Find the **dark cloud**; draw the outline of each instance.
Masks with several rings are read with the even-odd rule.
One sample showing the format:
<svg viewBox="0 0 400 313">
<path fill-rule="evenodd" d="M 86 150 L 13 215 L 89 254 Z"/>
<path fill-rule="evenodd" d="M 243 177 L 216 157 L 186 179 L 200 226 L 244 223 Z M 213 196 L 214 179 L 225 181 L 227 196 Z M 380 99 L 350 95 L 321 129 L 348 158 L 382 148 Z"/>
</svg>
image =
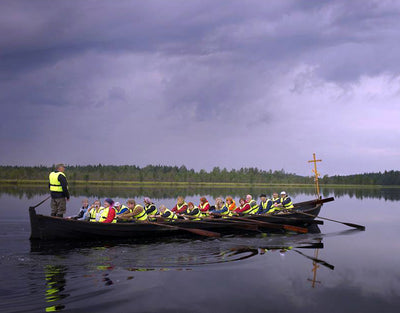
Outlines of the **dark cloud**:
<svg viewBox="0 0 400 313">
<path fill-rule="evenodd" d="M 397 116 L 393 103 L 398 103 L 399 51 L 399 7 L 395 2 L 375 1 L 245 1 L 119 1 L 114 3 L 99 1 L 1 1 L 0 10 L 0 114 L 7 117 L 1 127 L 0 144 L 10 147 L 1 157 L 1 164 L 51 163 L 64 158 L 66 163 L 97 163 L 174 164 L 197 168 L 253 166 L 294 171 L 304 170 L 304 162 L 314 151 L 333 158 L 330 171 L 343 167 L 342 163 L 352 163 L 345 170 L 378 169 L 377 150 L 392 164 L 399 153 L 396 147 L 396 124 L 391 120 Z M 359 139 L 374 133 L 381 138 L 389 132 L 382 145 L 368 143 Z M 365 119 L 371 123 L 388 125 L 386 130 L 359 128 Z M 367 112 L 374 111 L 376 103 L 390 109 L 378 111 L 373 120 Z M 125 154 L 112 152 L 121 145 L 127 150 Z M 353 157 L 352 161 L 345 160 L 343 149 Z M 199 151 L 206 150 L 214 157 L 204 157 Z M 63 145 L 53 150 L 61 139 Z M 356 161 L 363 152 L 363 162 Z"/>
</svg>

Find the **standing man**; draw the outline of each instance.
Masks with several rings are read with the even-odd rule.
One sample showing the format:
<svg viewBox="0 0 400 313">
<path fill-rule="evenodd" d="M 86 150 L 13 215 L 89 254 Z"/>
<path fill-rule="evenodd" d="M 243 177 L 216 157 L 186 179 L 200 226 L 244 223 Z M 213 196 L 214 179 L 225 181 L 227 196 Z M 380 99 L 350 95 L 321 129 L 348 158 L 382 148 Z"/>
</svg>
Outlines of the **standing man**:
<svg viewBox="0 0 400 313">
<path fill-rule="evenodd" d="M 57 164 L 54 171 L 49 174 L 49 187 L 51 195 L 51 216 L 61 217 L 65 214 L 66 210 L 66 201 L 68 201 L 70 197 L 68 189 L 68 184 L 67 179 L 65 173 L 64 175 L 65 168 L 64 164 Z"/>
</svg>

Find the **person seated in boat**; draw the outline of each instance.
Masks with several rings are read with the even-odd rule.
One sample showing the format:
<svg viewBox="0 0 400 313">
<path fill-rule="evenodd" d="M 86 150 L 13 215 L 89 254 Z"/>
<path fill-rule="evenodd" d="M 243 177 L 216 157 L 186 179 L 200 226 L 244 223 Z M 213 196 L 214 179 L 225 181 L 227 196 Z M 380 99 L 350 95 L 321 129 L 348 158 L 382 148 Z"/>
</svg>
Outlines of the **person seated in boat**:
<svg viewBox="0 0 400 313">
<path fill-rule="evenodd" d="M 113 206 L 114 205 L 114 201 L 110 198 L 106 198 L 104 201 L 104 209 L 101 211 L 99 221 L 101 223 L 114 223 L 116 222 L 115 218 L 116 214 L 115 210 Z"/>
<path fill-rule="evenodd" d="M 270 214 L 280 210 L 283 208 L 281 204 L 281 198 L 280 198 L 278 193 L 276 192 L 275 191 L 272 195 L 272 204 L 270 210 L 267 211 L 267 214 Z"/>
<path fill-rule="evenodd" d="M 228 207 L 224 202 L 222 198 L 218 198 L 216 199 L 215 208 L 216 209 L 211 212 L 211 215 L 221 215 L 222 217 L 226 217 L 231 216 L 231 212 Z"/>
<path fill-rule="evenodd" d="M 231 212 L 235 210 L 236 208 L 236 204 L 235 202 L 231 196 L 227 196 L 229 197 L 226 197 L 226 205 Z"/>
<path fill-rule="evenodd" d="M 274 192 L 273 198 L 274 196 L 273 203 L 273 204 L 271 208 L 267 213 L 271 213 L 282 210 L 288 210 L 294 208 L 294 206 L 291 199 L 288 196 L 285 191 L 282 191 L 280 195 L 280 197 L 278 201 L 274 201 L 275 197 L 279 194 L 275 193 Z"/>
<path fill-rule="evenodd" d="M 86 216 L 86 215 L 89 211 L 89 200 L 86 198 L 84 198 L 81 203 L 82 203 L 82 206 L 79 211 L 77 215 L 69 217 L 68 218 L 76 220 L 84 220 Z"/>
<path fill-rule="evenodd" d="M 263 214 L 269 212 L 273 204 L 273 202 L 271 199 L 267 198 L 266 194 L 262 194 L 261 193 L 260 198 L 261 201 L 259 205 L 259 209 L 257 213 L 258 214 Z"/>
<path fill-rule="evenodd" d="M 181 196 L 180 195 L 177 199 L 177 203 L 171 211 L 177 214 L 185 214 L 187 210 L 188 206 L 183 197 Z"/>
<path fill-rule="evenodd" d="M 249 204 L 251 208 L 251 214 L 256 214 L 258 212 L 259 208 L 258 204 L 257 203 L 249 193 L 246 197 L 246 202 L 249 203 Z"/>
<path fill-rule="evenodd" d="M 129 210 L 129 211 L 117 216 L 117 220 L 126 221 L 142 222 L 147 220 L 148 217 L 145 209 L 140 204 L 136 204 L 136 201 L 133 199 L 128 199 L 127 202 L 127 206 Z"/>
<path fill-rule="evenodd" d="M 119 202 L 115 202 L 114 207 L 114 208 L 116 212 L 116 216 L 120 215 L 126 212 L 129 212 L 129 208 L 128 207 L 124 205 Z"/>
<path fill-rule="evenodd" d="M 196 221 L 201 220 L 202 213 L 201 213 L 200 209 L 196 206 L 195 206 L 193 202 L 188 202 L 188 208 L 186 214 L 186 215 L 191 216 L 190 220 L 192 220 Z"/>
<path fill-rule="evenodd" d="M 173 212 L 167 208 L 166 207 L 165 205 L 161 205 L 159 208 L 160 213 L 161 214 L 159 215 L 167 221 L 173 221 L 179 218 L 178 217 L 174 212 Z"/>
<path fill-rule="evenodd" d="M 96 199 L 90 207 L 89 206 L 88 212 L 85 217 L 84 220 L 92 222 L 99 222 L 101 214 L 101 213 L 104 209 L 105 208 L 101 205 L 101 201 L 98 199 Z"/>
<path fill-rule="evenodd" d="M 158 213 L 156 205 L 153 203 L 149 197 L 145 197 L 143 201 L 145 206 L 146 214 L 149 215 L 157 215 Z"/>
<path fill-rule="evenodd" d="M 207 199 L 205 197 L 201 197 L 200 199 L 199 208 L 203 216 L 208 216 L 209 214 L 210 208 L 211 208 L 209 203 Z"/>
<path fill-rule="evenodd" d="M 284 190 L 280 194 L 280 203 L 284 210 L 285 209 L 290 209 L 294 208 L 294 206 L 291 199 Z"/>
<path fill-rule="evenodd" d="M 236 213 L 243 214 L 251 214 L 252 210 L 250 205 L 244 198 L 240 198 L 239 202 L 240 206 L 237 207 L 234 212 Z"/>
</svg>

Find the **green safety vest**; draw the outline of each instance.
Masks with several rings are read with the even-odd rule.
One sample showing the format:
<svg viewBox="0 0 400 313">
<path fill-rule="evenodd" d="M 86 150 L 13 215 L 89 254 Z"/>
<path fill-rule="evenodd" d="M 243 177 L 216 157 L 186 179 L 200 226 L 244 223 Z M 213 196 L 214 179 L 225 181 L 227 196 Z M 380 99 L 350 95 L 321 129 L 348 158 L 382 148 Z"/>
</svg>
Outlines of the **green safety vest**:
<svg viewBox="0 0 400 313">
<path fill-rule="evenodd" d="M 63 175 L 65 177 L 67 176 L 62 172 L 51 172 L 49 175 L 50 191 L 59 192 L 63 192 L 63 190 L 61 184 L 58 179 L 59 175 Z"/>
</svg>

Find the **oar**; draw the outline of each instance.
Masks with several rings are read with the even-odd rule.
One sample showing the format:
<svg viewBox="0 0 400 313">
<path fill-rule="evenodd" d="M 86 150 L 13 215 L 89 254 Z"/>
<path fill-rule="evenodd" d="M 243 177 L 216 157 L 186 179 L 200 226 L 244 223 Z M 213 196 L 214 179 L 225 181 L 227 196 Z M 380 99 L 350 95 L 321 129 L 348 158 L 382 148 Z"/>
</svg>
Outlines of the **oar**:
<svg viewBox="0 0 400 313">
<path fill-rule="evenodd" d="M 209 237 L 221 237 L 221 234 L 217 232 L 207 231 L 209 230 L 204 230 L 193 228 L 187 228 L 170 225 L 161 223 L 152 222 L 148 221 L 149 224 L 151 224 L 164 227 L 171 228 L 179 230 L 183 230 L 199 235 Z"/>
<path fill-rule="evenodd" d="M 317 220 L 307 220 L 299 218 L 287 217 L 280 215 L 282 216 L 277 216 L 270 214 L 259 214 L 257 215 L 264 216 L 265 216 L 269 218 L 278 219 L 295 222 L 304 223 L 309 223 L 323 225 L 324 223 L 323 221 Z"/>
<path fill-rule="evenodd" d="M 263 225 L 266 227 L 270 228 L 283 229 L 292 231 L 300 233 L 307 233 L 308 231 L 308 229 L 306 228 L 295 226 L 283 224 L 273 223 L 266 222 L 253 220 L 247 218 L 241 217 L 233 217 L 233 216 L 228 219 L 235 219 L 244 221 L 262 226 Z"/>
<path fill-rule="evenodd" d="M 329 268 L 329 269 L 334 270 L 334 266 L 320 259 L 315 258 L 307 255 L 295 249 L 292 251 L 294 251 L 311 260 L 315 262 L 323 265 Z"/>
<path fill-rule="evenodd" d="M 29 207 L 30 209 L 34 209 L 42 204 L 50 198 L 52 196 L 49 196 L 47 197 L 39 203 L 37 205 Z"/>
<path fill-rule="evenodd" d="M 360 225 L 352 223 L 342 222 L 335 220 L 327 218 L 322 217 L 318 215 L 318 218 L 334 222 L 340 223 L 346 225 L 350 227 L 353 227 L 363 231 L 365 230 L 365 226 Z M 317 217 L 314 215 L 299 211 L 294 211 L 294 212 L 308 216 L 313 217 Z"/>
<path fill-rule="evenodd" d="M 198 223 L 211 224 L 215 224 L 219 225 L 224 224 L 227 226 L 232 226 L 230 227 L 248 230 L 258 231 L 260 232 L 257 225 L 253 223 L 242 222 L 238 221 L 233 221 L 225 219 L 216 219 L 205 217 L 201 217 L 201 221 L 194 221 Z M 183 216 L 189 218 L 197 218 L 189 215 L 180 214 Z"/>
</svg>

